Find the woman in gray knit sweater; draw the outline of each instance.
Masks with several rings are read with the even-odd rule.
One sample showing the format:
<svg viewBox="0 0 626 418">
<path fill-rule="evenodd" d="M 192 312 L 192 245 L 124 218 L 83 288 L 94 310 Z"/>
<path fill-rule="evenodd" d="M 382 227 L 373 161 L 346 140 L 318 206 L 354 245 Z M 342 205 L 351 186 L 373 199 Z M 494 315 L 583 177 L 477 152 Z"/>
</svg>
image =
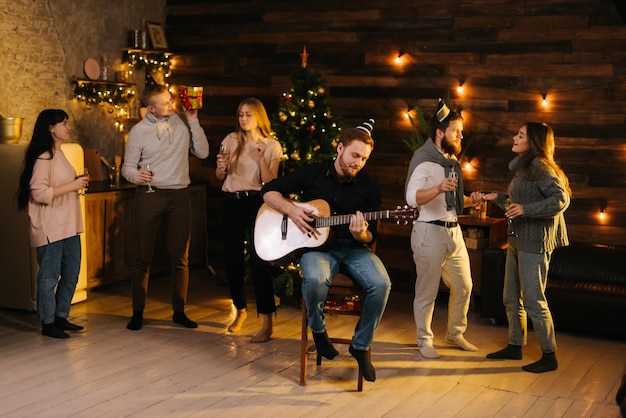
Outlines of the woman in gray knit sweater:
<svg viewBox="0 0 626 418">
<path fill-rule="evenodd" d="M 509 169 L 515 173 L 508 187 L 508 194 L 498 192 L 486 193 L 474 192 L 471 199 L 476 203 L 490 200 L 506 210 L 505 214 L 509 220 L 509 234 L 504 283 L 503 299 L 509 325 L 509 339 L 507 347 L 486 356 L 492 359 L 522 359 L 522 347 L 527 341 L 527 314 L 532 321 L 543 355 L 540 360 L 524 366 L 523 370 L 536 373 L 551 371 L 557 369 L 555 329 L 552 317 L 545 294 L 549 264 L 553 250 L 569 244 L 563 212 L 569 207 L 571 191 L 566 175 L 554 160 L 555 143 L 553 130 L 547 124 L 530 122 L 523 125 L 513 139 L 512 151 L 518 155 L 509 163 Z"/>
</svg>

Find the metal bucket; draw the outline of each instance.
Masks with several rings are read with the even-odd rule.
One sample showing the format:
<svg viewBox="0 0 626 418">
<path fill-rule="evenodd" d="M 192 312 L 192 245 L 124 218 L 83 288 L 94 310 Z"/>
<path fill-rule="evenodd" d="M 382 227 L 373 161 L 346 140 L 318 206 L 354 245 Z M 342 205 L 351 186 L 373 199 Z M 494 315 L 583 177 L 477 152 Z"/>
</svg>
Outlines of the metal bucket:
<svg viewBox="0 0 626 418">
<path fill-rule="evenodd" d="M 23 118 L 0 118 L 0 143 L 4 143 L 15 144 L 19 142 L 22 132 Z"/>
</svg>

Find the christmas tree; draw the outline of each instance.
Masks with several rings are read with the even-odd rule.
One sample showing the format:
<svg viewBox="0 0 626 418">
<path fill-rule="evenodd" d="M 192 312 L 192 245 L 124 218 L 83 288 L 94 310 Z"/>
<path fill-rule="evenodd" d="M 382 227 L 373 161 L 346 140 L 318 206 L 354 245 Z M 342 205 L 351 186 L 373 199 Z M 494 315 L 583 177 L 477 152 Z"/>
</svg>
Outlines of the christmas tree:
<svg viewBox="0 0 626 418">
<path fill-rule="evenodd" d="M 292 86 L 289 91 L 285 92 L 279 102 L 277 113 L 272 116 L 272 128 L 277 138 L 283 146 L 283 175 L 299 166 L 314 162 L 322 161 L 336 156 L 336 147 L 342 127 L 340 120 L 333 116 L 327 100 L 327 90 L 324 85 L 324 81 L 320 73 L 309 71 L 307 67 L 308 54 L 305 47 L 301 55 L 301 66 L 292 76 Z M 280 266 L 280 270 L 273 278 L 274 291 L 277 296 L 291 296 L 299 293 L 301 282 L 301 273 L 299 264 L 295 261 L 287 265 Z M 298 200 L 299 196 L 292 195 L 291 198 Z"/>
<path fill-rule="evenodd" d="M 272 117 L 272 127 L 278 139 L 283 146 L 283 173 L 287 173 L 296 167 L 313 162 L 322 161 L 335 156 L 337 141 L 342 128 L 340 120 L 333 116 L 327 100 L 327 91 L 321 74 L 307 70 L 307 63 L 308 55 L 305 47 L 301 55 L 302 59 L 301 67 L 292 76 L 292 86 L 289 91 L 283 93 L 278 105 L 277 114 Z"/>
</svg>

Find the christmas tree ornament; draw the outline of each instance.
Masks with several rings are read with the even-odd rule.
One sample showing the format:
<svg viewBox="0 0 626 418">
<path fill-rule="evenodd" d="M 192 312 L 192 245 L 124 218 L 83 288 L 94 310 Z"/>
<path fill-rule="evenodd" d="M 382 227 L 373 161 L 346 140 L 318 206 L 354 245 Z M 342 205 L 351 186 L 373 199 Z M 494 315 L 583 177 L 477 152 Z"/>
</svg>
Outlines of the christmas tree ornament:
<svg viewBox="0 0 626 418">
<path fill-rule="evenodd" d="M 309 54 L 307 53 L 306 46 L 304 46 L 303 51 L 300 55 L 301 57 L 301 68 L 307 68 L 307 63 Z"/>
</svg>

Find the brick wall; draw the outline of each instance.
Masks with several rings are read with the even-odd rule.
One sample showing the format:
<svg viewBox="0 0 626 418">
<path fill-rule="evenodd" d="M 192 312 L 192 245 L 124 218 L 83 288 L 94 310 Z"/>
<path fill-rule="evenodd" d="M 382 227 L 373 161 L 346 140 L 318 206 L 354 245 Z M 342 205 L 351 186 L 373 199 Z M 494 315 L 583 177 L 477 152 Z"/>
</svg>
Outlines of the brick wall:
<svg viewBox="0 0 626 418">
<path fill-rule="evenodd" d="M 127 46 L 127 30 L 142 28 L 143 20 L 164 22 L 164 0 L 115 0 L 115 7 L 109 2 L 98 0 L 86 0 L 78 2 L 67 0 L 46 1 L 42 0 L 2 0 L 4 12 L 0 17 L 0 116 L 25 118 L 21 142 L 30 140 L 36 118 L 40 111 L 46 108 L 61 108 L 69 113 L 76 140 L 86 148 L 98 148 L 111 162 L 114 156 L 123 153 L 123 133 L 117 132 L 112 116 L 97 107 L 87 110 L 83 104 L 72 100 L 72 90 L 70 81 L 73 77 L 84 78 L 83 62 L 91 56 L 99 61 L 102 55 L 107 55 L 112 67 L 119 65 L 123 48 Z"/>
</svg>

